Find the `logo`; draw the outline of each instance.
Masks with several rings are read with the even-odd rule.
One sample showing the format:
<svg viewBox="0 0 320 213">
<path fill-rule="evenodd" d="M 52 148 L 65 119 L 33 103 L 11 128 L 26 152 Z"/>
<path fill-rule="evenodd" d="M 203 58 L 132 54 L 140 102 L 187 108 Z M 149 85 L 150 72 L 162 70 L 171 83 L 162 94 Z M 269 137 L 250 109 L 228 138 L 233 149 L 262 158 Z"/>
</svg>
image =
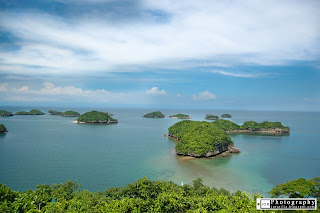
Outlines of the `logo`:
<svg viewBox="0 0 320 213">
<path fill-rule="evenodd" d="M 317 199 L 315 198 L 257 198 L 256 203 L 256 209 L 259 210 L 316 210 L 317 208 Z"/>
</svg>

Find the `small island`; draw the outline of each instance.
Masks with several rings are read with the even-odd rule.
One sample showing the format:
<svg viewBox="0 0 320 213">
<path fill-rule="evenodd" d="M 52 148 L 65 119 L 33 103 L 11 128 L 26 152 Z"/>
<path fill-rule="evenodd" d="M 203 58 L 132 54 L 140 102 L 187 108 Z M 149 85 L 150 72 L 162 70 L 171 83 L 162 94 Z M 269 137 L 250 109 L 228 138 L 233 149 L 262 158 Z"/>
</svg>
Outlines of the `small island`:
<svg viewBox="0 0 320 213">
<path fill-rule="evenodd" d="M 230 153 L 239 153 L 240 151 L 234 147 L 233 142 L 226 132 L 214 124 L 209 122 L 191 121 L 181 121 L 168 128 L 169 132 L 168 136 L 172 138 L 176 139 L 177 143 L 176 148 L 176 155 L 190 156 L 199 158 L 204 157 L 212 157 L 224 153 L 222 156 L 224 157 L 229 156 Z"/>
<path fill-rule="evenodd" d="M 233 117 L 229 114 L 223 114 L 222 113 L 221 118 L 230 118 Z"/>
<path fill-rule="evenodd" d="M 290 132 L 290 128 L 286 126 L 283 126 L 281 122 L 276 122 L 264 121 L 260 123 L 258 123 L 254 121 L 247 121 L 243 123 L 245 124 L 240 125 L 236 124 L 231 121 L 227 120 L 219 120 L 212 123 L 214 124 L 228 133 L 264 133 L 279 134 L 288 133 Z"/>
<path fill-rule="evenodd" d="M 150 118 L 164 118 L 165 117 L 160 111 L 156 111 L 154 112 L 148 113 L 143 116 L 143 117 Z"/>
<path fill-rule="evenodd" d="M 33 110 L 28 111 L 30 112 L 24 111 L 17 112 L 13 115 L 42 115 L 46 114 L 38 110 L 33 109 Z"/>
<path fill-rule="evenodd" d="M 8 131 L 4 125 L 2 124 L 0 124 L 0 133 L 3 133 L 8 132 Z"/>
<path fill-rule="evenodd" d="M 87 112 L 83 114 L 77 119 L 77 123 L 80 124 L 107 124 L 118 123 L 118 120 L 115 119 L 110 116 L 110 114 L 104 112 L 94 111 L 90 111 L 92 112 Z"/>
<path fill-rule="evenodd" d="M 79 117 L 80 115 L 78 112 L 72 111 L 58 112 L 60 111 L 49 110 L 49 113 L 52 115 L 56 115 L 64 117 Z"/>
<path fill-rule="evenodd" d="M 13 116 L 13 114 L 12 113 L 5 110 L 0 110 L 0 116 L 2 117 L 6 117 Z"/>
<path fill-rule="evenodd" d="M 219 116 L 210 114 L 206 114 L 206 115 L 205 119 L 208 120 L 219 120 Z"/>
<path fill-rule="evenodd" d="M 188 115 L 183 114 L 179 113 L 179 114 L 169 116 L 170 118 L 181 119 L 190 119 L 192 118 Z"/>
</svg>

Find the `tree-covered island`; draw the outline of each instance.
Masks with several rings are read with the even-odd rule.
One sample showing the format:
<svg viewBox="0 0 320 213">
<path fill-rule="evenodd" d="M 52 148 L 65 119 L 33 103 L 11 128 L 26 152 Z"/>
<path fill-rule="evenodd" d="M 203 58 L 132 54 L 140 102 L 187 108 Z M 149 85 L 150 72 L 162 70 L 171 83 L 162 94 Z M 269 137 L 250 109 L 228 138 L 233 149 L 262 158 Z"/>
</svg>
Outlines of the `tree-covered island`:
<svg viewBox="0 0 320 213">
<path fill-rule="evenodd" d="M 206 115 L 205 119 L 208 120 L 219 120 L 219 116 L 211 114 L 206 114 Z"/>
<path fill-rule="evenodd" d="M 77 123 L 82 124 L 88 123 L 91 124 L 105 124 L 118 123 L 118 120 L 111 117 L 110 114 L 104 112 L 94 111 L 90 111 L 92 112 L 87 112 L 83 114 L 77 119 Z"/>
<path fill-rule="evenodd" d="M 240 151 L 233 146 L 233 142 L 224 130 L 221 129 L 213 123 L 208 122 L 192 121 L 185 120 L 177 123 L 167 129 L 169 130 L 168 136 L 177 139 L 176 152 L 178 155 L 182 155 L 196 157 L 211 157 L 220 154 L 225 153 L 221 156 L 227 156 L 231 153 L 239 153 Z"/>
<path fill-rule="evenodd" d="M 12 113 L 5 110 L 0 110 L 0 116 L 2 117 L 6 117 L 13 116 L 13 114 Z"/>
<path fill-rule="evenodd" d="M 150 118 L 163 118 L 166 116 L 164 115 L 159 111 L 154 111 L 156 112 L 151 112 L 144 115 L 143 117 Z"/>
<path fill-rule="evenodd" d="M 79 117 L 80 115 L 80 113 L 73 111 L 68 111 L 62 112 L 51 110 L 49 110 L 49 113 L 52 115 L 56 115 L 64 117 Z"/>
<path fill-rule="evenodd" d="M 2 124 L 0 124 L 0 133 L 4 133 L 8 131 L 4 125 Z"/>
<path fill-rule="evenodd" d="M 222 113 L 221 118 L 230 118 L 233 117 L 229 114 L 223 114 Z"/>
<path fill-rule="evenodd" d="M 179 113 L 179 114 L 169 116 L 170 118 L 181 119 L 190 119 L 192 118 L 188 115 L 183 114 Z"/>
<path fill-rule="evenodd" d="M 212 122 L 220 128 L 224 130 L 228 133 L 276 133 L 274 134 L 289 133 L 291 129 L 287 126 L 283 126 L 281 122 L 276 122 L 264 121 L 260 123 L 258 123 L 254 121 L 247 121 L 243 123 L 245 124 L 239 125 L 234 123 L 234 122 L 227 120 L 220 120 Z"/>
<path fill-rule="evenodd" d="M 14 115 L 44 115 L 45 113 L 38 110 L 33 109 L 33 110 L 28 111 L 30 112 L 24 111 L 20 111 L 15 113 Z"/>
</svg>

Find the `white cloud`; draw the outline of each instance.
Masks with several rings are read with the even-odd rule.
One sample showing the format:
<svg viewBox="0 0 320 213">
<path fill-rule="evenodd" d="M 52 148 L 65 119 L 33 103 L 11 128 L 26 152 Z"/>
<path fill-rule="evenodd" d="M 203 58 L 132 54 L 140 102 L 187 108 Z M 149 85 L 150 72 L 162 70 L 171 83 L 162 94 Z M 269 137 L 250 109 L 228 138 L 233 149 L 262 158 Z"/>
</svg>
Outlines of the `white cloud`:
<svg viewBox="0 0 320 213">
<path fill-rule="evenodd" d="M 179 92 L 177 95 L 176 93 L 176 97 L 181 97 L 182 96 Z"/>
<path fill-rule="evenodd" d="M 8 90 L 7 89 L 8 83 L 3 83 L 1 84 L 0 85 L 0 92 L 4 92 Z"/>
<path fill-rule="evenodd" d="M 236 77 L 249 78 L 257 78 L 261 77 L 266 76 L 266 74 L 258 73 L 233 73 L 220 70 L 214 70 L 210 72 L 215 73 L 216 73 L 224 75 Z"/>
<path fill-rule="evenodd" d="M 216 99 L 216 95 L 213 94 L 207 90 L 208 91 L 204 91 L 200 93 L 197 95 L 192 95 L 192 99 L 195 100 L 209 100 Z"/>
<path fill-rule="evenodd" d="M 241 64 L 245 63 L 266 64 L 284 63 L 290 60 L 317 60 L 320 50 L 319 38 L 320 34 L 318 26 L 320 4 L 319 1 L 278 1 L 274 0 L 256 1 L 187 1 L 166 0 L 162 1 L 144 0 L 141 4 L 141 11 L 160 11 L 169 16 L 165 22 L 153 22 L 149 20 L 139 19 L 129 24 L 120 23 L 112 24 L 112 20 L 104 21 L 105 17 L 87 17 L 68 20 L 61 17 L 40 13 L 14 13 L 6 11 L 1 14 L 0 27 L 20 40 L 17 44 L 20 48 L 10 51 L 0 50 L 0 56 L 3 64 L 6 64 L 8 72 L 25 72 L 17 69 L 11 70 L 15 66 L 39 66 L 48 68 L 46 72 L 63 73 L 75 73 L 93 71 L 121 71 L 120 67 L 152 66 L 163 67 L 169 64 L 180 66 L 186 61 L 193 61 L 189 66 L 202 66 L 202 62 L 193 62 L 199 60 L 206 60 L 213 64 Z M 37 73 L 38 69 L 30 70 L 30 72 Z"/>
<path fill-rule="evenodd" d="M 27 86 L 23 86 L 20 88 L 16 90 L 19 92 L 29 92 L 29 87 Z"/>
<path fill-rule="evenodd" d="M 146 94 L 149 95 L 167 95 L 164 89 L 160 90 L 159 91 L 158 87 L 154 87 L 149 90 L 146 90 Z"/>
</svg>

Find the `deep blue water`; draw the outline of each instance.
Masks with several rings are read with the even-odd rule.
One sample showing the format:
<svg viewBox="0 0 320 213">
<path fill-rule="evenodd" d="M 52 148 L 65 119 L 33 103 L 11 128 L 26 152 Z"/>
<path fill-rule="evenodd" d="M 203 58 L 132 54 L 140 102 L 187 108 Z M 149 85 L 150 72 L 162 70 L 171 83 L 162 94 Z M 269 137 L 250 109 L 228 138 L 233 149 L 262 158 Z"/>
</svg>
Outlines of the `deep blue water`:
<svg viewBox="0 0 320 213">
<path fill-rule="evenodd" d="M 37 108 L 47 113 L 42 116 L 16 116 L 5 118 L 0 118 L 0 122 L 6 126 L 9 132 L 0 136 L 0 182 L 16 190 L 24 190 L 32 188 L 39 184 L 50 184 L 63 182 L 68 179 L 77 180 L 87 189 L 95 191 L 117 186 L 123 186 L 145 176 L 153 180 L 163 179 L 172 181 L 179 184 L 182 179 L 186 184 L 199 177 L 203 179 L 205 184 L 209 186 L 219 188 L 223 187 L 233 192 L 239 189 L 252 193 L 258 192 L 265 195 L 277 184 L 300 177 L 310 178 L 320 176 L 320 112 L 283 112 L 215 110 L 161 110 L 167 117 L 163 119 L 149 119 L 141 116 L 154 109 L 95 109 L 112 113 L 119 120 L 119 124 L 107 125 L 74 124 L 75 118 L 67 118 L 49 115 L 47 110 L 52 109 L 61 111 L 74 110 L 83 113 L 94 108 Z M 174 113 L 188 113 L 195 120 L 204 120 L 205 114 L 210 113 L 220 115 L 224 113 L 229 113 L 233 116 L 231 120 L 239 124 L 250 119 L 259 122 L 266 120 L 271 121 L 280 121 L 291 128 L 291 133 L 287 136 L 273 136 L 240 134 L 231 136 L 237 148 L 241 150 L 241 154 L 227 158 L 205 159 L 191 159 L 175 155 L 175 142 L 163 136 L 171 125 L 180 120 L 167 118 Z M 4 109 L 13 112 L 32 109 L 28 107 L 0 107 Z"/>
</svg>

